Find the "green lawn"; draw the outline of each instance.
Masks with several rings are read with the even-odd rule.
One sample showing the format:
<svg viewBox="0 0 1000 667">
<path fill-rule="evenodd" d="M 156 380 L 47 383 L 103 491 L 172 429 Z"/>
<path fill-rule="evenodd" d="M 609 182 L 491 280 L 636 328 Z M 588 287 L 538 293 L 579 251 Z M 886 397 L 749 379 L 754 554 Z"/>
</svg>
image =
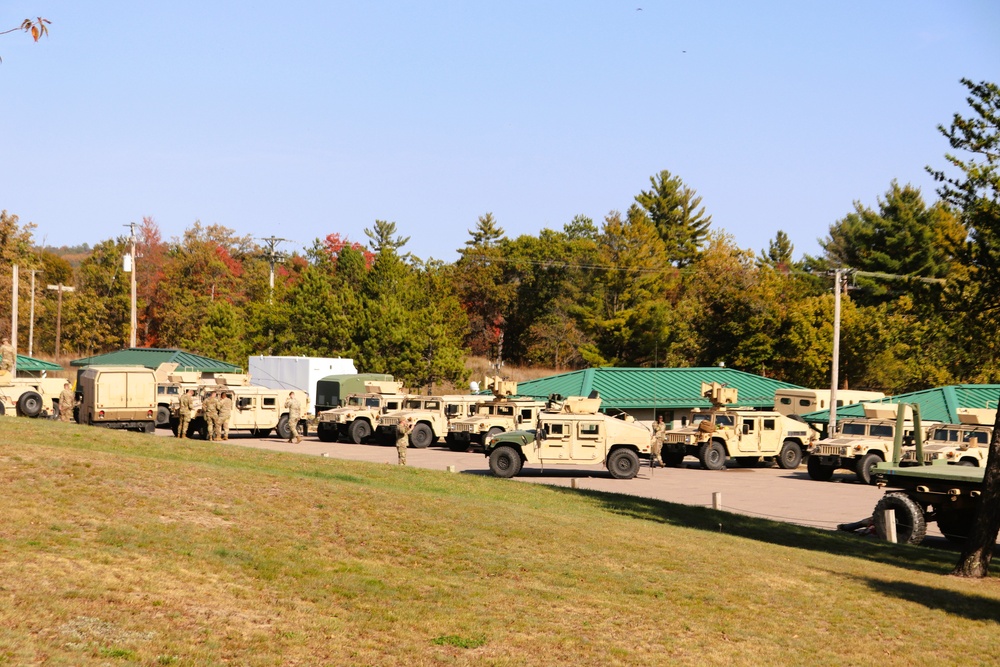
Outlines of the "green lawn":
<svg viewBox="0 0 1000 667">
<path fill-rule="evenodd" d="M 2 418 L 0 422 L 0 665 L 668 665 L 994 665 L 1000 652 L 1000 586 L 997 579 L 968 581 L 946 576 L 957 557 L 952 552 L 902 546 L 651 500 L 548 487 L 484 477 L 268 452 L 239 447 L 113 432 L 38 420 Z"/>
</svg>

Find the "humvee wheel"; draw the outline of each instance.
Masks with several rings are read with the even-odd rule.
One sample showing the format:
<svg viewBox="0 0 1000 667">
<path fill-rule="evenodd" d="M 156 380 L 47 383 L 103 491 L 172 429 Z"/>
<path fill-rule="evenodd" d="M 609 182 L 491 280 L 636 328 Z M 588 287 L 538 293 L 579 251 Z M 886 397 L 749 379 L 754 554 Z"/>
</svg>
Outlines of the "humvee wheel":
<svg viewBox="0 0 1000 667">
<path fill-rule="evenodd" d="M 785 469 L 795 469 L 800 465 L 802 458 L 802 450 L 796 442 L 792 440 L 785 440 L 780 451 L 777 461 L 780 468 Z"/>
<path fill-rule="evenodd" d="M 36 392 L 32 391 L 28 391 L 20 395 L 16 403 L 16 411 L 20 416 L 31 417 L 33 418 L 38 416 L 42 410 L 43 402 L 41 396 Z"/>
<path fill-rule="evenodd" d="M 288 440 L 292 434 L 291 427 L 289 424 L 289 419 L 287 414 L 285 414 L 280 417 L 276 427 L 276 432 L 279 438 L 283 440 Z"/>
<path fill-rule="evenodd" d="M 328 429 L 317 428 L 317 434 L 320 441 L 325 442 L 335 442 L 337 439 L 337 431 Z"/>
<path fill-rule="evenodd" d="M 450 434 L 446 436 L 446 443 L 450 451 L 455 452 L 465 452 L 471 443 L 468 441 L 457 439 L 454 435 Z"/>
<path fill-rule="evenodd" d="M 487 432 L 484 437 L 483 442 L 485 443 L 493 439 L 499 434 L 504 432 L 504 429 L 500 427 L 491 427 Z"/>
<path fill-rule="evenodd" d="M 516 450 L 509 446 L 500 446 L 492 451 L 489 458 L 489 466 L 491 471 L 495 476 L 503 478 L 510 478 L 516 475 L 521 471 L 522 463 L 520 456 Z"/>
<path fill-rule="evenodd" d="M 146 421 L 143 426 L 143 432 L 147 434 L 153 434 L 156 429 L 156 421 Z"/>
<path fill-rule="evenodd" d="M 661 456 L 664 462 L 665 466 L 672 467 L 680 467 L 683 463 L 686 454 L 682 452 L 672 452 L 668 453 L 662 453 Z"/>
<path fill-rule="evenodd" d="M 833 466 L 821 464 L 818 457 L 810 456 L 807 461 L 807 471 L 810 478 L 816 481 L 829 481 L 833 476 L 835 469 Z"/>
<path fill-rule="evenodd" d="M 609 456 L 607 464 L 608 469 L 612 477 L 618 479 L 632 479 L 637 475 L 639 468 L 639 459 L 635 452 L 629 449 L 621 448 L 616 450 Z"/>
<path fill-rule="evenodd" d="M 912 499 L 904 493 L 898 492 L 891 492 L 884 495 L 875 506 L 873 517 L 876 534 L 882 539 L 886 539 L 885 510 L 892 509 L 895 513 L 897 543 L 917 545 L 922 542 L 926 534 L 926 521 L 922 508 Z"/>
<path fill-rule="evenodd" d="M 856 464 L 856 473 L 858 480 L 863 483 L 871 485 L 875 484 L 872 470 L 876 464 L 880 463 L 883 459 L 876 453 L 870 453 L 863 456 Z"/>
<path fill-rule="evenodd" d="M 430 427 L 426 423 L 421 423 L 414 426 L 410 434 L 410 444 L 415 448 L 427 448 L 434 440 L 433 432 Z"/>
<path fill-rule="evenodd" d="M 158 427 L 165 427 L 169 426 L 171 418 L 169 406 L 159 405 L 157 409 L 155 424 Z"/>
<path fill-rule="evenodd" d="M 964 542 L 970 533 L 972 528 L 973 520 L 974 515 L 972 511 L 965 511 L 948 510 L 944 511 L 938 511 L 936 518 L 938 528 L 943 535 L 950 541 L 958 543 Z"/>
<path fill-rule="evenodd" d="M 713 440 L 701 446 L 699 453 L 699 459 L 704 468 L 710 470 L 721 470 L 725 465 L 726 455 L 724 447 L 718 442 Z"/>
<path fill-rule="evenodd" d="M 973 467 L 978 467 L 978 463 L 976 461 L 969 459 L 963 459 L 956 463 L 960 466 Z"/>
<path fill-rule="evenodd" d="M 0 416 L 3 416 L 5 413 L 5 409 L 3 404 L 1 402 L 0 405 Z"/>
<path fill-rule="evenodd" d="M 179 418 L 171 418 L 169 426 L 174 436 L 178 436 L 179 426 Z"/>
<path fill-rule="evenodd" d="M 362 419 L 356 419 L 351 424 L 348 431 L 350 441 L 355 444 L 360 444 L 370 437 L 372 432 L 371 425 L 366 421 Z"/>
</svg>

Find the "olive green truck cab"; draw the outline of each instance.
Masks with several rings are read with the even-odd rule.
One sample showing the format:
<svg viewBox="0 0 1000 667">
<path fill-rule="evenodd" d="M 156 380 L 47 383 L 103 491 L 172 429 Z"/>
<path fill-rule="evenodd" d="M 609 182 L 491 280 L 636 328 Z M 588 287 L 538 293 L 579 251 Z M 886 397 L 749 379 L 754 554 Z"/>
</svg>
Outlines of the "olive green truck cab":
<svg viewBox="0 0 1000 667">
<path fill-rule="evenodd" d="M 615 479 L 632 479 L 639 473 L 640 457 L 648 457 L 651 450 L 651 431 L 624 413 L 613 417 L 599 412 L 601 401 L 600 396 L 564 398 L 558 395 L 551 395 L 545 408 L 539 413 L 534 429 L 500 433 L 486 443 L 484 449 L 492 473 L 498 477 L 509 478 L 518 474 L 525 465 L 586 465 L 603 464 Z"/>
<path fill-rule="evenodd" d="M 79 423 L 110 428 L 136 430 L 153 433 L 155 429 L 157 405 L 157 378 L 153 369 L 137 366 L 92 366 L 80 371 L 78 382 L 78 393 L 81 397 L 77 418 Z"/>
<path fill-rule="evenodd" d="M 697 457 L 703 468 L 710 470 L 720 470 L 725 467 L 727 457 L 735 459 L 741 466 L 752 467 L 764 461 L 776 460 L 781 469 L 793 469 L 798 467 L 807 449 L 819 434 L 802 421 L 776 411 L 765 411 L 727 407 L 738 400 L 737 390 L 717 383 L 702 383 L 702 396 L 710 400 L 713 406 L 708 412 L 695 413 L 690 425 L 666 432 L 661 456 L 667 465 L 678 466 L 687 455 Z"/>
<path fill-rule="evenodd" d="M 382 415 L 402 409 L 403 402 L 408 396 L 403 390 L 401 381 L 370 381 L 365 383 L 365 392 L 347 395 L 344 406 L 321 412 L 317 418 L 317 434 L 320 440 L 326 442 L 334 442 L 340 439 L 345 439 L 355 444 L 360 444 L 368 439 L 379 425 Z"/>
</svg>

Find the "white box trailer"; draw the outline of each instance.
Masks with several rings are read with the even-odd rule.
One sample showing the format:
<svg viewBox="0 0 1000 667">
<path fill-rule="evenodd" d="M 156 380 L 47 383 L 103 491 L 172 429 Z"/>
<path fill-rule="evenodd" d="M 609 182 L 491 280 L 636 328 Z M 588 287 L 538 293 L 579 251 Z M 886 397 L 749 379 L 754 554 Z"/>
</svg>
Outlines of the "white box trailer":
<svg viewBox="0 0 1000 667">
<path fill-rule="evenodd" d="M 313 412 L 317 393 L 316 385 L 318 380 L 331 375 L 357 374 L 353 359 L 282 356 L 250 356 L 248 366 L 251 384 L 275 389 L 300 390 L 306 392 L 309 398 L 309 407 L 303 406 L 305 412 Z"/>
</svg>

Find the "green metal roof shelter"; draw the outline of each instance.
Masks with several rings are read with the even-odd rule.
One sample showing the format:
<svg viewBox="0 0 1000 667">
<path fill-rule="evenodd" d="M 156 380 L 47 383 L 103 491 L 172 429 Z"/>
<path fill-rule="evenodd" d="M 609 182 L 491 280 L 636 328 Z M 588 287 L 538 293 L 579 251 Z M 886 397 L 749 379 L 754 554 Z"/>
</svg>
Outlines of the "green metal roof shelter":
<svg viewBox="0 0 1000 667">
<path fill-rule="evenodd" d="M 62 366 L 54 363 L 23 355 L 18 354 L 16 360 L 16 371 L 19 373 L 40 373 L 50 371 L 58 371 L 62 370 Z"/>
<path fill-rule="evenodd" d="M 518 383 L 518 395 L 543 399 L 554 393 L 566 396 L 587 396 L 594 390 L 598 391 L 602 399 L 602 409 L 664 409 L 711 408 L 710 402 L 701 395 L 701 382 L 716 382 L 738 389 L 738 405 L 752 408 L 773 408 L 776 389 L 801 389 L 796 385 L 724 367 L 676 368 L 632 368 L 604 367 L 581 370 Z"/>
<path fill-rule="evenodd" d="M 1000 384 L 959 384 L 908 393 L 865 402 L 871 404 L 913 403 L 919 405 L 921 419 L 946 423 L 959 423 L 957 408 L 976 408 L 997 409 L 1000 398 Z M 864 403 L 860 403 L 837 408 L 837 419 L 864 417 Z M 829 409 L 802 415 L 804 420 L 811 423 L 829 423 Z"/>
<path fill-rule="evenodd" d="M 243 372 L 241 368 L 225 362 L 198 355 L 174 348 L 129 348 L 105 354 L 78 359 L 71 362 L 74 367 L 120 365 L 143 366 L 155 370 L 162 362 L 177 363 L 178 370 L 184 371 L 188 370 L 201 372 L 226 373 L 238 373 Z"/>
</svg>

